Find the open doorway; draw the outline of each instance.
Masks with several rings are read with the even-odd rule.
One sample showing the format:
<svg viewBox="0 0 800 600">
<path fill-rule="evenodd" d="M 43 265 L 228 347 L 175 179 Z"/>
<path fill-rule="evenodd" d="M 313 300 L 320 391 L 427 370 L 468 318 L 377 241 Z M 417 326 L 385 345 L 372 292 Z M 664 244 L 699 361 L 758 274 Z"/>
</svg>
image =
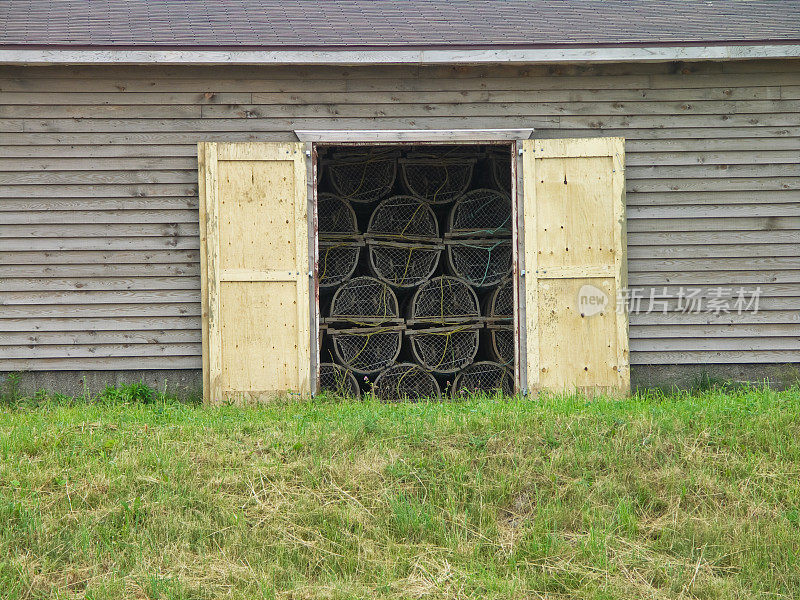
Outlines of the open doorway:
<svg viewBox="0 0 800 600">
<path fill-rule="evenodd" d="M 511 143 L 470 145 L 399 144 L 389 145 L 316 145 L 316 255 L 318 389 L 342 395 L 359 395 L 370 391 L 383 400 L 469 395 L 477 392 L 514 394 L 518 351 L 515 291 L 516 253 L 514 249 L 515 182 Z"/>
</svg>

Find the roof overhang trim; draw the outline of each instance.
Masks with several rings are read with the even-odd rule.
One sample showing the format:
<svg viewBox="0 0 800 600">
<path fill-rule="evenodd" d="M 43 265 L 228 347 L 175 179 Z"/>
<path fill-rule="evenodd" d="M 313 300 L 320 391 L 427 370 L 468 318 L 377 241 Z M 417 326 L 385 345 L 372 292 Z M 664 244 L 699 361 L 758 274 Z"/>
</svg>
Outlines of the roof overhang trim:
<svg viewBox="0 0 800 600">
<path fill-rule="evenodd" d="M 718 61 L 773 58 L 800 58 L 800 45 L 796 44 L 772 45 L 739 45 L 624 47 L 463 49 L 432 49 L 294 50 L 137 49 L 66 49 L 0 48 L 0 64 L 42 65 L 123 64 L 178 64 L 201 65 L 226 64 L 257 65 L 273 64 L 344 65 L 377 64 L 401 64 L 564 63 L 699 61 L 706 60 Z"/>
</svg>

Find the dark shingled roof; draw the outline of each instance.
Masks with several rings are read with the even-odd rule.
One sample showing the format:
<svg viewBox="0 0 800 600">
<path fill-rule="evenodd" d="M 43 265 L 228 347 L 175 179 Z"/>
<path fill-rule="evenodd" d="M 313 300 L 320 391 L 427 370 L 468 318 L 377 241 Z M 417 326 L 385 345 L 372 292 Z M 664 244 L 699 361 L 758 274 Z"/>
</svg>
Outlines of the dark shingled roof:
<svg viewBox="0 0 800 600">
<path fill-rule="evenodd" d="M 412 47 L 550 47 L 584 45 L 686 45 L 782 43 L 800 41 L 800 1 L 796 0 L 1 0 L 0 5 L 0 46 L 136 47 L 273 48 Z"/>
</svg>

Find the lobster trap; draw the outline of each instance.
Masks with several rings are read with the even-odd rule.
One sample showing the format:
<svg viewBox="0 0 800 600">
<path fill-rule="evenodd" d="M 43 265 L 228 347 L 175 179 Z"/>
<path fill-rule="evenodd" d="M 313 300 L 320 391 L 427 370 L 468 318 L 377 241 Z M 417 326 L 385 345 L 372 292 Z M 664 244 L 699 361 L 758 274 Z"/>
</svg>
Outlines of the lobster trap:
<svg viewBox="0 0 800 600">
<path fill-rule="evenodd" d="M 440 398 L 440 389 L 437 381 L 431 374 L 418 365 L 411 363 L 400 363 L 385 370 L 376 378 L 372 390 L 373 394 L 382 401 L 436 399 Z"/>
<path fill-rule="evenodd" d="M 431 279 L 414 292 L 409 305 L 407 325 L 446 325 L 476 323 L 480 321 L 480 309 L 477 294 L 467 282 L 462 279 L 450 276 L 442 276 Z"/>
<path fill-rule="evenodd" d="M 511 215 L 511 202 L 509 197 L 497 191 L 488 189 L 478 189 L 469 192 L 461 197 L 451 209 L 448 220 L 448 231 L 445 236 L 445 243 L 447 247 L 447 261 L 450 271 L 476 287 L 483 288 L 492 286 L 511 273 L 512 264 Z"/>
<path fill-rule="evenodd" d="M 369 252 L 369 266 L 372 273 L 382 281 L 399 288 L 413 288 L 430 278 L 438 266 L 441 253 L 444 247 L 439 236 L 439 225 L 435 214 L 428 204 L 410 196 L 394 196 L 383 201 L 371 215 L 365 238 Z"/>
<path fill-rule="evenodd" d="M 488 160 L 491 179 L 497 189 L 507 195 L 511 195 L 511 157 L 510 152 L 506 149 L 493 149 L 488 152 Z"/>
<path fill-rule="evenodd" d="M 454 379 L 452 393 L 455 397 L 480 393 L 487 393 L 491 394 L 500 393 L 507 396 L 513 395 L 514 389 L 513 374 L 509 369 L 497 363 L 486 361 L 481 361 L 473 364 L 462 370 Z"/>
<path fill-rule="evenodd" d="M 508 278 L 491 292 L 487 299 L 485 310 L 485 322 L 486 326 L 485 345 L 488 355 L 503 365 L 512 365 L 515 358 L 515 340 L 513 322 L 514 307 L 513 280 Z"/>
<path fill-rule="evenodd" d="M 402 322 L 399 316 L 399 305 L 396 295 L 388 285 L 372 277 L 363 276 L 354 278 L 337 288 L 332 298 L 328 318 L 324 321 L 329 325 L 351 325 L 370 326 L 389 323 L 397 324 Z"/>
<path fill-rule="evenodd" d="M 376 202 L 384 198 L 390 194 L 394 186 L 397 175 L 397 161 L 399 153 L 393 149 L 377 148 L 370 151 L 337 153 L 325 164 L 329 180 L 336 193 L 341 197 L 351 202 L 362 204 L 368 204 Z"/>
<path fill-rule="evenodd" d="M 319 285 L 321 289 L 328 289 L 347 281 L 356 271 L 364 241 L 363 236 L 359 235 L 356 215 L 351 205 L 343 199 L 328 193 L 321 193 L 318 197 L 317 209 L 319 254 Z"/>
<path fill-rule="evenodd" d="M 329 329 L 328 334 L 330 338 L 336 362 L 361 375 L 372 375 L 387 367 L 395 362 L 401 350 L 403 325 L 389 326 L 363 327 L 342 329 Z"/>
<path fill-rule="evenodd" d="M 475 324 L 466 324 L 453 326 L 406 330 L 406 336 L 409 340 L 414 360 L 427 370 L 441 374 L 452 374 L 472 363 L 478 351 L 480 339 L 479 334 L 480 326 Z"/>
<path fill-rule="evenodd" d="M 477 161 L 470 157 L 447 152 L 439 155 L 427 153 L 407 157 L 399 160 L 402 181 L 404 187 L 410 194 L 433 204 L 447 204 L 455 200 L 467 191 L 472 180 L 474 167 Z"/>
<path fill-rule="evenodd" d="M 342 398 L 357 398 L 360 394 L 360 390 L 358 382 L 353 372 L 335 363 L 320 363 L 319 386 L 321 390 Z"/>
</svg>

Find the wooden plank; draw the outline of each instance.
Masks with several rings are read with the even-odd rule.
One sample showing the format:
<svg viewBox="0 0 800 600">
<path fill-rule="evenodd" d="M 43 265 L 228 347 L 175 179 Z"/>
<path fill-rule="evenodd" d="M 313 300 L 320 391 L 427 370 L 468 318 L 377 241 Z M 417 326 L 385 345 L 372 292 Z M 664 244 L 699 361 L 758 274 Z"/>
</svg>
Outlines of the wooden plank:
<svg viewBox="0 0 800 600">
<path fill-rule="evenodd" d="M 49 144 L 33 145 L 29 144 L 22 146 L 7 144 L 3 151 L 8 160 L 13 158 L 28 159 L 55 159 L 81 157 L 76 160 L 87 158 L 131 158 L 135 159 L 150 158 L 157 158 L 161 160 L 171 157 L 181 158 L 186 157 L 194 158 L 196 154 L 196 145 L 188 143 L 184 144 L 167 144 L 146 143 L 128 144 L 123 143 L 93 144 L 76 144 L 64 139 L 62 144 L 54 144 L 55 140 L 50 140 Z"/>
<path fill-rule="evenodd" d="M 697 285 L 720 286 L 744 285 L 774 283 L 800 283 L 800 270 L 773 270 L 725 271 L 714 270 L 712 265 L 708 270 L 694 271 L 648 271 L 644 272 L 636 271 L 629 265 L 629 283 L 631 287 L 651 285 Z"/>
<path fill-rule="evenodd" d="M 769 244 L 791 244 L 800 240 L 800 231 L 777 229 L 758 231 L 745 231 L 741 230 L 727 231 L 676 231 L 668 229 L 663 231 L 632 232 L 629 236 L 629 245 L 648 246 L 655 245 L 660 246 L 713 245 L 730 244 L 745 245 L 756 244 L 760 245 Z"/>
<path fill-rule="evenodd" d="M 152 157 L 114 157 L 102 156 L 103 160 L 91 161 L 92 170 L 101 171 L 148 170 L 188 170 L 195 171 L 197 167 L 195 156 L 193 152 L 182 156 L 157 155 Z M 31 156 L 31 152 L 25 157 L 12 157 L 7 154 L 0 158 L 0 172 L 55 171 L 86 171 L 89 163 L 87 153 L 77 151 L 71 146 L 69 155 L 61 157 L 53 157 Z M 152 146 L 156 151 L 160 146 Z"/>
<path fill-rule="evenodd" d="M 202 116 L 202 107 L 198 105 L 172 105 L 145 104 L 136 106 L 103 104 L 95 105 L 50 105 L 46 106 L 26 104 L 24 105 L 0 104 L 0 119 L 37 119 L 46 114 L 51 118 L 72 118 L 89 119 L 120 118 L 133 117 L 139 119 L 183 118 L 198 118 Z"/>
<path fill-rule="evenodd" d="M 753 220 L 753 225 L 770 226 L 773 219 L 778 222 L 784 222 L 786 218 L 796 218 L 800 213 L 800 203 L 771 204 L 767 202 L 748 204 L 690 205 L 628 206 L 629 231 L 633 227 L 642 227 L 640 220 L 661 221 L 683 220 L 689 221 L 714 219 L 717 229 L 728 228 L 728 220 L 737 222 L 746 219 L 748 223 Z M 651 227 L 658 228 L 653 223 Z"/>
<path fill-rule="evenodd" d="M 698 257 L 694 255 L 690 258 L 676 258 L 668 255 L 659 257 L 643 258 L 632 256 L 632 252 L 637 250 L 629 247 L 629 269 L 630 273 L 639 272 L 661 272 L 668 271 L 691 272 L 699 272 L 709 274 L 716 272 L 724 274 L 735 271 L 759 271 L 772 273 L 784 270 L 800 270 L 800 256 L 795 252 L 788 251 L 785 256 L 770 255 L 766 256 L 728 257 Z"/>
<path fill-rule="evenodd" d="M 200 314 L 196 316 L 139 316 L 117 317 L 66 317 L 40 318 L 34 321 L 30 319 L 20 318 L 0 318 L 0 332 L 7 332 L 34 333 L 39 332 L 85 332 L 83 333 L 118 331 L 146 331 L 170 329 L 179 329 L 196 332 L 200 332 L 201 328 Z M 6 339 L 4 334 L 1 339 Z"/>
<path fill-rule="evenodd" d="M 81 238 L 104 237 L 198 237 L 198 223 L 130 223 L 105 223 L 97 225 L 84 222 L 85 223 L 55 224 L 18 224 L 0 225 L 0 238 L 18 238 L 22 237 L 41 238 L 68 237 Z"/>
<path fill-rule="evenodd" d="M 763 165 L 794 164 L 797 160 L 797 148 L 789 150 L 773 150 L 771 145 L 763 144 L 767 149 L 752 148 L 748 150 L 705 151 L 678 151 L 665 149 L 631 152 L 627 152 L 626 167 L 652 167 L 660 169 L 666 166 L 709 165 Z M 633 142 L 632 146 L 637 147 L 637 143 Z"/>
<path fill-rule="evenodd" d="M 655 311 L 648 314 L 642 313 L 634 313 L 630 315 L 630 323 L 631 327 L 642 325 L 706 325 L 717 324 L 721 325 L 736 324 L 759 324 L 763 323 L 786 324 L 800 323 L 800 314 L 795 307 L 791 310 L 760 310 L 756 312 L 749 311 L 741 314 L 733 313 L 722 313 L 716 314 L 712 312 L 694 313 L 669 312 L 665 313 Z"/>
<path fill-rule="evenodd" d="M 704 179 L 721 177 L 734 178 L 794 177 L 800 176 L 800 165 L 792 163 L 790 164 L 737 164 L 733 165 L 723 164 L 709 165 L 703 164 L 671 166 L 667 165 L 654 165 L 633 167 L 629 168 L 628 180 L 649 179 L 687 179 L 700 178 Z"/>
<path fill-rule="evenodd" d="M 721 351 L 686 351 L 664 352 L 638 352 L 632 355 L 632 364 L 720 364 L 743 363 L 793 363 L 800 362 L 800 351 L 792 350 L 731 350 Z"/>
<path fill-rule="evenodd" d="M 72 224 L 79 226 L 89 223 L 99 224 L 103 223 L 112 226 L 124 224 L 178 224 L 196 226 L 197 220 L 196 210 L 164 210 L 160 209 L 146 210 L 102 210 L 89 208 L 82 210 L 76 207 L 72 210 L 36 210 L 2 211 L 3 222 L 7 225 L 60 225 L 62 231 L 66 229 L 65 225 Z M 0 202 L 1 208 L 4 202 Z"/>
<path fill-rule="evenodd" d="M 151 277 L 149 269 L 141 268 L 140 274 L 149 276 L 127 277 L 89 277 L 71 278 L 62 276 L 54 277 L 5 277 L 0 280 L 0 292 L 37 291 L 84 291 L 149 290 L 191 290 L 198 291 L 200 287 L 199 278 L 182 276 L 178 277 Z"/>
<path fill-rule="evenodd" d="M 37 197 L 15 198 L 6 198 L 0 199 L 0 212 L 58 212 L 65 213 L 69 211 L 117 211 L 121 218 L 130 214 L 130 211 L 138 211 L 143 218 L 147 215 L 154 213 L 159 216 L 159 211 L 186 210 L 196 213 L 198 205 L 198 200 L 196 196 L 165 197 L 136 197 L 106 198 L 100 197 L 76 198 L 41 198 Z M 12 217 L 3 214 L 4 222 L 11 222 L 4 219 Z M 178 222 L 173 220 L 168 222 Z"/>
<path fill-rule="evenodd" d="M 12 371 L 56 371 L 60 370 L 81 371 L 101 370 L 116 371 L 148 369 L 166 370 L 175 369 L 198 369 L 202 366 L 200 356 L 138 356 L 136 357 L 114 357 L 110 358 L 94 357 L 64 358 L 39 358 L 3 359 L 1 364 L 5 370 Z"/>
<path fill-rule="evenodd" d="M 800 190 L 800 177 L 790 176 L 782 176 L 778 177 L 744 177 L 738 178 L 716 177 L 708 177 L 703 179 L 683 178 L 657 178 L 628 181 L 629 190 L 634 193 L 651 192 L 675 192 L 684 191 L 688 192 L 749 191 L 761 191 Z"/>
<path fill-rule="evenodd" d="M 17 359 L 107 357 L 176 356 L 184 356 L 199 355 L 201 349 L 199 343 L 153 344 L 125 344 L 116 344 L 72 345 L 71 344 L 49 345 L 8 346 L 0 345 L 0 359 Z"/>
<path fill-rule="evenodd" d="M 761 202 L 773 204 L 778 203 L 795 203 L 800 201 L 800 190 L 785 190 L 725 191 L 696 191 L 634 192 L 629 189 L 627 193 L 627 206 L 682 205 L 727 204 L 752 204 L 756 202 Z"/>
<path fill-rule="evenodd" d="M 4 250 L 1 255 L 3 265 L 38 265 L 42 266 L 63 265 L 90 265 L 102 268 L 119 264 L 132 264 L 145 265 L 149 264 L 200 263 L 199 250 L 169 250 L 97 251 L 47 251 L 43 252 L 29 251 L 10 252 Z"/>
<path fill-rule="evenodd" d="M 800 336 L 760 337 L 740 337 L 710 338 L 700 337 L 695 339 L 679 338 L 662 338 L 653 340 L 631 339 L 631 348 L 632 352 L 716 351 L 783 351 L 792 350 L 800 353 Z"/>
<path fill-rule="evenodd" d="M 45 304 L 11 305 L 3 306 L 2 313 L 4 319 L 29 319 L 34 322 L 41 319 L 58 317 L 85 318 L 107 317 L 112 318 L 122 317 L 183 316 L 200 316 L 201 309 L 199 298 L 195 302 L 179 303 L 135 303 L 121 302 L 94 304 Z"/>
<path fill-rule="evenodd" d="M 125 263 L 115 264 L 102 263 L 98 264 L 0 264 L 0 278 L 32 278 L 36 279 L 49 278 L 59 279 L 72 277 L 77 278 L 93 278 L 106 277 L 121 278 L 158 277 L 167 276 L 171 281 L 179 277 L 183 278 L 196 279 L 193 283 L 183 285 L 192 285 L 194 290 L 199 288 L 200 267 L 198 263 L 168 263 L 164 264 L 152 263 Z M 8 255 L 0 254 L 0 260 Z"/>
<path fill-rule="evenodd" d="M 185 303 L 200 302 L 199 290 L 194 289 L 188 290 L 174 289 L 160 290 L 68 291 L 42 291 L 0 292 L 0 306 L 43 304 L 47 305 L 62 304 L 105 304 L 128 303 L 157 304 L 162 303 Z"/>
<path fill-rule="evenodd" d="M 160 330 L 104 331 L 92 330 L 88 331 L 4 332 L 0 338 L 0 346 L 25 346 L 30 351 L 31 346 L 50 345 L 58 346 L 68 344 L 92 347 L 96 345 L 143 344 L 162 346 L 191 343 L 198 344 L 202 341 L 199 328 L 187 330 L 177 329 Z M 23 356 L 28 354 L 21 352 Z M 2 354 L 0 350 L 0 359 Z"/>
<path fill-rule="evenodd" d="M 703 338 L 765 338 L 767 345 L 770 338 L 792 337 L 797 338 L 800 334 L 800 322 L 793 324 L 777 323 L 756 324 L 700 325 L 641 325 L 631 326 L 630 333 L 631 340 L 645 340 L 652 344 L 658 344 L 660 338 L 688 338 L 694 343 Z M 648 348 L 652 351 L 657 348 Z"/>
<path fill-rule="evenodd" d="M 156 184 L 151 183 L 134 185 L 124 184 L 72 184 L 14 185 L 6 185 L 0 186 L 0 202 L 5 198 L 22 198 L 29 197 L 41 199 L 52 198 L 83 198 L 90 197 L 94 194 L 102 198 L 128 198 L 194 196 L 198 193 L 196 185 L 176 184 Z"/>
<path fill-rule="evenodd" d="M 187 237 L 165 236 L 129 237 L 98 237 L 85 238 L 60 238 L 54 237 L 33 239 L 24 237 L 12 238 L 3 238 L 3 249 L 7 251 L 39 251 L 43 252 L 66 251 L 89 251 L 160 250 L 164 249 L 185 250 L 197 250 L 200 242 L 196 236 Z"/>
<path fill-rule="evenodd" d="M 800 244 L 771 243 L 753 244 L 742 245 L 733 239 L 730 244 L 706 245 L 699 244 L 691 245 L 678 245 L 672 246 L 654 245 L 636 246 L 631 242 L 628 246 L 628 255 L 630 259 L 645 259 L 708 258 L 748 258 L 752 261 L 756 258 L 796 257 L 800 252 Z M 725 261 L 731 264 L 736 264 L 731 261 Z"/>
<path fill-rule="evenodd" d="M 194 184 L 196 180 L 196 172 L 192 170 L 126 170 L 122 171 L 108 170 L 72 171 L 45 171 L 35 170 L 23 172 L 16 172 L 12 171 L 0 172 L 0 185 L 9 184 L 20 186 L 27 184 L 35 185 L 84 184 Z"/>
</svg>

